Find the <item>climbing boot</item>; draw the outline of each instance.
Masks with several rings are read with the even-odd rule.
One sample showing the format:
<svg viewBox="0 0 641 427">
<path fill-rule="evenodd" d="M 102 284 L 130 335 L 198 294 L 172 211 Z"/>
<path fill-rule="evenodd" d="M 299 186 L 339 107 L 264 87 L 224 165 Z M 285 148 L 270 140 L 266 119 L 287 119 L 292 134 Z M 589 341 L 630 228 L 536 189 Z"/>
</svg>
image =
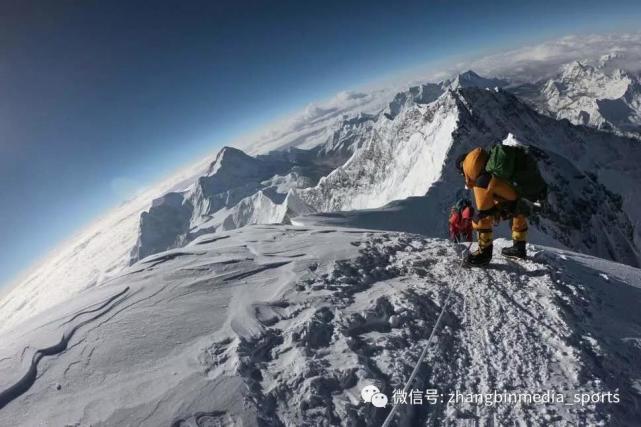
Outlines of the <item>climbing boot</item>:
<svg viewBox="0 0 641 427">
<path fill-rule="evenodd" d="M 509 247 L 503 248 L 501 252 L 503 256 L 508 257 L 514 258 L 525 259 L 526 257 L 526 241 L 513 241 L 513 246 Z"/>
<path fill-rule="evenodd" d="M 483 267 L 489 265 L 492 258 L 493 247 L 494 246 L 490 245 L 483 248 L 480 248 L 476 251 L 470 254 L 466 257 L 465 264 L 469 266 Z"/>
</svg>

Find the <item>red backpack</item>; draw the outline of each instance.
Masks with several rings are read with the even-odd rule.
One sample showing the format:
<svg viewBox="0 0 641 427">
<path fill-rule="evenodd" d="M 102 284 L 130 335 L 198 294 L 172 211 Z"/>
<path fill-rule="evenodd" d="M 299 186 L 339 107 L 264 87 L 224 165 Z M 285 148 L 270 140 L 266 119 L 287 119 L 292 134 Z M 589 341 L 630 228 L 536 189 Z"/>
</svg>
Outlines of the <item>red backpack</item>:
<svg viewBox="0 0 641 427">
<path fill-rule="evenodd" d="M 472 224 L 472 218 L 474 214 L 474 209 L 468 199 L 462 199 L 454 205 L 451 209 L 449 220 L 449 231 L 450 239 L 455 242 L 459 242 L 465 240 L 471 243 L 472 239 L 472 233 L 473 229 Z"/>
</svg>

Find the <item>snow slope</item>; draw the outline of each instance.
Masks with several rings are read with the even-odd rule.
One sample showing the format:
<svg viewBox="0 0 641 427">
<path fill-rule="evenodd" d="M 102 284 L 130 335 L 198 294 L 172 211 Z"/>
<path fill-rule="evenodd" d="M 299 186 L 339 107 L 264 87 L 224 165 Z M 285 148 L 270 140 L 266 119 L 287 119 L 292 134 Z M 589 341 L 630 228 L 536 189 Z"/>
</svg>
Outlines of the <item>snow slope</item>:
<svg viewBox="0 0 641 427">
<path fill-rule="evenodd" d="M 206 157 L 204 160 L 188 167 L 121 205 L 95 221 L 64 242 L 12 284 L 8 285 L 6 291 L 0 294 L 0 330 L 11 326 L 50 306 L 65 300 L 81 290 L 101 284 L 130 264 L 130 252 L 136 243 L 141 213 L 151 205 L 152 200 L 170 191 L 181 190 L 204 172 L 211 159 Z"/>
<path fill-rule="evenodd" d="M 138 240 L 130 258 L 134 262 L 154 253 L 183 245 L 204 233 L 227 230 L 254 224 L 287 223 L 291 217 L 309 213 L 315 211 L 301 201 L 293 189 L 314 186 L 321 176 L 328 173 L 338 165 L 344 162 L 350 150 L 339 141 L 329 143 L 311 150 L 289 149 L 253 157 L 236 148 L 225 147 L 221 150 L 205 175 L 198 177 L 188 190 L 178 193 L 169 193 L 155 200 L 149 210 L 142 213 Z"/>
<path fill-rule="evenodd" d="M 391 398 L 394 389 L 402 388 L 427 340 L 449 289 L 455 287 L 442 326 L 413 387 L 436 389 L 441 393 L 562 392 L 570 403 L 575 393 L 618 393 L 621 403 L 559 404 L 498 404 L 490 406 L 462 402 L 400 407 L 393 425 L 429 425 L 462 422 L 541 425 L 631 425 L 640 418 L 641 344 L 641 275 L 639 269 L 566 251 L 531 246 L 532 259 L 518 264 L 497 256 L 490 269 L 459 270 L 459 248 L 445 241 L 415 235 L 322 227 L 254 226 L 199 238 L 186 247 L 146 257 L 103 286 L 90 288 L 0 335 L 0 425 L 176 425 L 380 425 L 391 407 L 377 408 L 360 400 L 360 388 L 373 383 Z"/>
<path fill-rule="evenodd" d="M 314 217 L 293 219 L 297 224 L 340 223 L 360 227 L 418 232 L 431 236 L 443 236 L 447 227 L 447 214 L 457 198 L 472 195 L 463 189 L 463 181 L 454 168 L 454 159 L 477 146 L 488 148 L 511 135 L 530 147 L 539 159 L 541 171 L 549 184 L 549 205 L 531 216 L 531 235 L 532 241 L 576 250 L 634 265 L 639 265 L 639 246 L 641 242 L 641 212 L 635 200 L 636 183 L 641 182 L 641 172 L 636 166 L 641 160 L 641 145 L 638 141 L 584 127 L 576 127 L 538 113 L 507 91 L 479 89 L 472 87 L 446 91 L 433 103 L 408 102 L 394 118 L 379 116 L 367 136 L 367 142 L 354 152 L 350 160 L 319 181 L 315 187 L 296 191 L 304 201 L 321 213 Z M 381 208 L 389 203 L 388 207 L 374 211 L 336 212 L 367 208 Z M 401 200 L 409 197 L 422 197 L 418 199 Z"/>
<path fill-rule="evenodd" d="M 641 145 L 636 141 L 589 129 L 576 128 L 541 115 L 506 91 L 484 87 L 499 82 L 468 72 L 451 83 L 417 86 L 397 95 L 383 114 L 345 120 L 328 141 L 312 150 L 291 150 L 252 157 L 237 149 L 223 148 L 207 175 L 200 178 L 191 190 L 183 194 L 170 194 L 157 200 L 148 212 L 143 213 L 139 240 L 133 255 L 133 260 L 167 249 L 181 246 L 203 233 L 231 229 L 257 223 L 290 223 L 294 217 L 315 212 L 331 212 L 382 207 L 391 202 L 415 196 L 434 198 L 438 208 L 425 212 L 426 234 L 440 236 L 445 227 L 433 221 L 445 220 L 448 207 L 460 196 L 461 179 L 450 174 L 454 157 L 476 146 L 488 147 L 510 134 L 517 135 L 524 143 L 535 147 L 550 188 L 550 206 L 532 218 L 533 226 L 547 242 L 634 265 L 639 263 L 638 249 L 641 212 L 633 201 L 634 183 L 641 178 L 635 166 L 641 159 Z"/>
<path fill-rule="evenodd" d="M 332 211 L 380 207 L 392 201 L 416 195 L 424 195 L 431 184 L 439 178 L 448 151 L 452 142 L 452 134 L 457 124 L 457 116 L 452 113 L 451 97 L 441 97 L 436 101 L 426 106 L 418 103 L 406 105 L 391 121 L 384 116 L 379 116 L 371 131 L 362 138 L 367 140 L 352 156 L 347 162 L 322 179 L 314 188 L 296 191 L 301 198 L 318 211 Z"/>
<path fill-rule="evenodd" d="M 513 89 L 515 93 L 529 100 L 540 109 L 558 119 L 566 119 L 575 124 L 622 132 L 631 132 L 637 135 L 641 132 L 641 78 L 637 72 L 631 72 L 616 67 L 619 59 L 617 55 L 609 55 L 594 64 L 577 61 L 562 66 L 560 72 L 551 78 L 537 83 L 520 86 Z"/>
<path fill-rule="evenodd" d="M 416 86 L 392 96 L 384 91 L 375 94 L 347 93 L 326 104 L 313 106 L 290 127 L 286 127 L 249 151 L 254 152 L 279 147 L 287 150 L 250 156 L 237 149 L 225 147 L 215 159 L 209 159 L 118 208 L 65 243 L 4 295 L 0 301 L 0 329 L 9 327 L 87 287 L 102 283 L 134 261 L 167 249 L 182 246 L 202 234 L 260 223 L 289 223 L 296 215 L 351 209 L 378 208 L 408 197 L 423 196 L 436 197 L 434 209 L 424 212 L 418 223 L 406 223 L 410 229 L 420 228 L 430 235 L 442 235 L 444 227 L 441 221 L 453 200 L 463 194 L 458 177 L 448 175 L 454 155 L 479 144 L 486 146 L 499 141 L 510 133 L 542 149 L 553 173 L 547 177 L 554 184 L 552 209 L 533 230 L 536 241 L 638 265 L 641 240 L 641 211 L 633 196 L 639 177 L 639 145 L 628 140 L 546 119 L 503 91 L 493 91 L 507 82 L 479 76 L 470 70 L 449 80 Z M 568 79 L 567 90 L 582 91 L 583 79 Z M 600 69 L 610 74 L 615 63 L 611 57 Z M 586 99 L 595 99 L 603 94 L 592 91 Z M 603 87 L 611 93 L 608 79 Z"/>
</svg>

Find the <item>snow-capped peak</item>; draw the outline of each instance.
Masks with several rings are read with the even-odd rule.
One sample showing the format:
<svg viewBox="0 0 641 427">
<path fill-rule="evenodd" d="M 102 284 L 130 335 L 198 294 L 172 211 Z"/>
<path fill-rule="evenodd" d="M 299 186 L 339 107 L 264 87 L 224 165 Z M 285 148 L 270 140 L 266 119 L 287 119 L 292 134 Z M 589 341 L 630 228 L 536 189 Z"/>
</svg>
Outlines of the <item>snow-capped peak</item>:
<svg viewBox="0 0 641 427">
<path fill-rule="evenodd" d="M 472 87 L 488 89 L 489 88 L 503 87 L 507 85 L 506 81 L 500 79 L 490 78 L 486 78 L 479 75 L 471 70 L 466 71 L 466 72 L 459 74 L 453 79 L 449 85 L 450 89 L 454 89 Z"/>
<path fill-rule="evenodd" d="M 242 169 L 251 168 L 254 166 L 254 159 L 241 150 L 228 146 L 224 146 L 218 153 L 214 162 L 210 165 L 209 174 L 211 175 L 216 173 L 223 167 L 229 170 L 233 170 L 238 168 Z"/>
<path fill-rule="evenodd" d="M 567 220 L 568 214 L 546 225 L 546 243 L 562 244 L 575 249 L 633 264 L 637 260 L 636 249 L 641 243 L 638 232 L 641 213 L 631 201 L 630 193 L 638 157 L 633 148 L 627 149 L 629 141 L 567 127 L 566 123 L 544 118 L 504 90 L 477 90 L 498 87 L 505 82 L 468 71 L 457 76 L 453 82 L 428 83 L 412 87 L 396 95 L 384 114 L 354 114 L 335 116 L 314 138 L 324 142 L 308 150 L 279 151 L 274 154 L 251 156 L 233 147 L 223 147 L 205 174 L 200 171 L 187 191 L 171 187 L 136 208 L 127 210 L 130 221 L 120 234 L 131 234 L 130 238 L 107 239 L 102 227 L 76 241 L 68 252 L 82 254 L 91 249 L 90 263 L 83 257 L 81 263 L 92 266 L 69 287 L 70 293 L 101 282 L 102 270 L 114 275 L 124 266 L 152 253 L 184 245 L 203 234 L 260 222 L 287 222 L 296 214 L 350 209 L 377 208 L 406 197 L 421 197 L 434 190 L 439 203 L 450 203 L 462 187 L 460 180 L 449 175 L 451 158 L 474 146 L 494 144 L 510 132 L 504 143 L 510 144 L 517 139 L 541 145 L 553 155 L 550 180 L 572 181 L 572 188 L 558 187 L 567 193 L 557 195 L 584 207 L 587 195 L 600 200 L 589 213 L 596 225 L 608 217 L 608 230 L 595 225 L 596 241 L 582 239 L 584 221 Z M 618 126 L 633 125 L 641 108 L 638 79 L 626 87 L 627 73 L 608 73 L 578 61 L 569 65 L 553 79 L 545 83 L 556 91 L 542 97 L 549 115 L 587 124 L 614 123 Z M 31 297 L 28 303 L 13 291 L 4 307 L 18 307 L 15 322 L 47 306 L 48 302 Z M 57 258 L 50 268 L 61 272 L 59 282 L 70 281 L 71 257 Z M 430 218 L 420 222 L 421 233 L 444 229 L 433 220 L 444 207 L 439 205 L 437 210 L 425 210 Z M 26 282 L 26 289 L 48 287 L 48 273 Z M 298 145 L 299 130 L 282 140 L 284 148 Z M 602 159 L 614 159 L 625 166 L 618 169 Z M 601 97 L 603 93 L 626 96 L 614 99 Z M 113 223 L 121 224 L 121 214 Z M 601 175 L 591 178 L 595 170 Z"/>
<path fill-rule="evenodd" d="M 617 56 L 611 56 L 594 65 L 579 61 L 574 61 L 561 67 L 560 71 L 557 75 L 522 93 L 523 96 L 527 97 L 542 110 L 560 119 L 567 119 L 572 123 L 591 126 L 608 130 L 626 131 L 638 131 L 641 127 L 641 90 L 639 90 L 639 78 L 621 69 L 611 67 Z"/>
<path fill-rule="evenodd" d="M 580 61 L 576 60 L 564 65 L 561 68 L 560 75 L 564 78 L 569 79 L 578 78 L 590 73 L 594 72 L 594 67 L 584 64 Z"/>
</svg>

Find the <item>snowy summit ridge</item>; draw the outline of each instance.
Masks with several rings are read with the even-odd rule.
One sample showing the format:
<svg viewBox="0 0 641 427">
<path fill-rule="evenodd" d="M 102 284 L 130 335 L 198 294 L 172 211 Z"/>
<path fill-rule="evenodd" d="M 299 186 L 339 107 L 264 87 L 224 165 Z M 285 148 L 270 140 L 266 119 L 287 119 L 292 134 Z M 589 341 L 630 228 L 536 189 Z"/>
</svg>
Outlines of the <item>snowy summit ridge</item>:
<svg viewBox="0 0 641 427">
<path fill-rule="evenodd" d="M 380 207 L 407 197 L 421 197 L 438 191 L 436 214 L 413 218 L 405 224 L 408 230 L 438 235 L 445 229 L 442 216 L 460 189 L 457 179 L 448 175 L 453 154 L 477 145 L 489 146 L 511 133 L 528 143 L 550 152 L 557 165 L 557 176 L 547 176 L 553 184 L 552 197 L 559 192 L 558 207 L 534 234 L 540 236 L 542 243 L 559 245 L 638 266 L 639 228 L 639 211 L 632 202 L 630 189 L 638 178 L 632 165 L 638 164 L 638 143 L 608 133 L 570 127 L 545 117 L 567 114 L 563 108 L 551 113 L 534 91 L 546 86 L 506 86 L 503 80 L 482 77 L 471 70 L 449 80 L 416 86 L 395 95 L 378 114 L 359 113 L 329 122 L 323 142 L 311 148 L 300 149 L 287 142 L 287 149 L 251 156 L 236 148 L 225 147 L 207 167 L 206 173 L 171 187 L 172 193 L 123 207 L 129 217 L 113 216 L 109 228 L 119 239 L 101 239 L 105 226 L 101 225 L 72 246 L 73 256 L 62 255 L 55 267 L 49 264 L 38 270 L 0 302 L 7 327 L 93 284 L 99 284 L 117 274 L 124 266 L 158 252 L 183 245 L 200 235 L 260 223 L 289 223 L 295 217 L 312 213 Z M 603 59 L 600 71 L 586 71 L 581 63 L 570 64 L 563 68 L 564 87 L 577 91 L 592 84 L 592 76 L 608 72 L 622 77 L 629 74 L 611 71 L 611 59 Z M 600 96 L 607 92 L 613 96 L 621 93 L 620 80 L 602 80 Z M 50 280 L 68 284 L 56 294 L 34 290 L 50 288 Z M 587 210 L 588 222 L 581 220 L 580 209 Z M 586 229 L 596 231 L 596 237 L 585 238 Z M 351 96 L 347 99 L 361 100 L 367 97 Z M 614 220 L 613 228 L 601 225 Z M 585 150 L 586 144 L 596 149 Z"/>
<path fill-rule="evenodd" d="M 499 257 L 491 270 L 469 270 L 459 277 L 459 249 L 445 240 L 406 234 L 353 229 L 273 225 L 248 227 L 199 237 L 187 246 L 154 255 L 126 269 L 119 279 L 85 293 L 5 334 L 0 352 L 0 424 L 21 425 L 55 424 L 220 425 L 380 425 L 391 408 L 377 408 L 361 400 L 360 389 L 373 383 L 391 399 L 394 391 L 402 388 L 426 342 L 450 287 L 456 289 L 445 320 L 414 389 L 437 389 L 439 393 L 532 393 L 544 386 L 573 403 L 575 396 L 615 395 L 620 404 L 478 405 L 468 402 L 439 405 L 400 406 L 393 425 L 455 423 L 471 416 L 511 425 L 525 419 L 536 425 L 555 423 L 605 425 L 633 423 L 638 417 L 640 366 L 630 361 L 639 359 L 639 310 L 631 309 L 641 303 L 641 275 L 636 268 L 553 248 L 531 247 L 532 259 L 519 265 Z"/>
<path fill-rule="evenodd" d="M 641 212 L 634 195 L 641 178 L 639 76 L 617 68 L 621 57 L 613 54 L 596 64 L 568 63 L 553 77 L 520 85 L 468 71 L 442 82 L 415 85 L 385 99 L 358 93 L 343 93 L 342 104 L 310 107 L 285 136 L 275 132 L 261 146 L 279 150 L 224 148 L 213 158 L 131 203 L 95 225 L 0 299 L 0 423 L 121 424 L 232 425 L 380 424 L 390 409 L 365 405 L 359 398 L 360 387 L 374 383 L 389 396 L 407 380 L 451 288 L 455 290 L 453 303 L 417 386 L 484 393 L 494 390 L 535 390 L 543 384 L 565 393 L 619 392 L 623 405 L 533 406 L 402 408 L 395 417 L 399 425 L 453 423 L 472 418 L 510 424 L 519 422 L 605 425 L 638 419 L 640 406 L 639 333 L 636 307 L 641 301 Z M 443 240 L 449 207 L 466 193 L 453 163 L 459 155 L 475 147 L 520 143 L 536 156 L 549 187 L 548 205 L 530 215 L 531 260 L 518 264 L 497 256 L 489 270 L 458 270 L 461 248 Z"/>
</svg>

